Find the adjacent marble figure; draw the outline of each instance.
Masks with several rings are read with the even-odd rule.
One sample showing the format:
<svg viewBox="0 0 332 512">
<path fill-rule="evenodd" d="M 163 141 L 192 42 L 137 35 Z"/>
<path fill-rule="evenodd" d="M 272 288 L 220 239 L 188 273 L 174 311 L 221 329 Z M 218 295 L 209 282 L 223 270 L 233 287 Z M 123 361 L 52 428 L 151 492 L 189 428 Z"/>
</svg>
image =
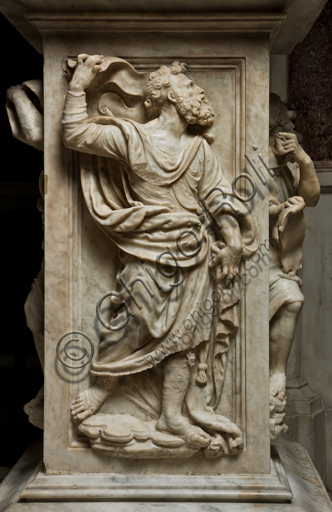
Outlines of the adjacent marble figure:
<svg viewBox="0 0 332 512">
<path fill-rule="evenodd" d="M 41 80 L 31 80 L 12 87 L 7 92 L 7 99 L 6 108 L 13 135 L 19 140 L 39 150 L 43 150 L 44 144 L 43 101 L 43 85 Z M 42 261 L 40 270 L 32 285 L 32 288 L 27 298 L 24 308 L 27 324 L 33 335 L 38 356 L 43 370 L 44 370 L 44 261 Z M 35 398 L 30 401 L 24 408 L 29 417 L 29 421 L 38 427 L 43 428 L 44 420 L 44 387 L 42 387 Z M 43 215 L 44 205 L 44 172 L 42 171 L 39 177 L 39 188 L 41 196 L 38 199 L 37 208 Z"/>
<path fill-rule="evenodd" d="M 305 299 L 301 291 L 302 282 L 297 273 L 301 269 L 302 251 L 305 234 L 305 220 L 303 211 L 306 206 L 315 207 L 320 197 L 320 186 L 313 163 L 301 146 L 294 131 L 294 126 L 288 115 L 287 108 L 276 94 L 270 94 L 270 158 L 269 167 L 274 172 L 269 181 L 270 252 L 269 275 L 270 354 L 270 400 L 271 422 L 271 437 L 275 438 L 279 434 L 288 430 L 284 422 L 286 399 L 286 366 L 294 338 L 296 325 Z"/>
</svg>

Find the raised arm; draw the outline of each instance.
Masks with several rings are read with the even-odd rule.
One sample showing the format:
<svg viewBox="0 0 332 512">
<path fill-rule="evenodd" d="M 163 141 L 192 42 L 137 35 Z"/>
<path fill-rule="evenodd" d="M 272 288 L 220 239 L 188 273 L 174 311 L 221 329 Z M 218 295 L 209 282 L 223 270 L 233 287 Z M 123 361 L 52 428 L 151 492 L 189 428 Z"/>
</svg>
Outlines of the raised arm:
<svg viewBox="0 0 332 512">
<path fill-rule="evenodd" d="M 302 148 L 299 143 L 295 134 L 286 132 L 279 132 L 275 137 L 275 145 L 273 149 L 274 154 L 282 158 L 287 155 L 293 159 L 300 167 L 300 179 L 298 187 L 298 196 L 302 197 L 307 206 L 314 207 L 318 202 L 320 195 L 320 186 L 312 160 Z"/>
<path fill-rule="evenodd" d="M 9 120 L 14 137 L 23 142 L 40 150 L 43 150 L 44 141 L 43 128 L 43 117 L 41 105 L 42 91 L 42 82 L 39 80 L 32 80 L 21 85 L 17 85 L 10 88 L 7 92 L 7 102 L 6 107 Z M 38 109 L 34 103 L 34 100 L 40 104 Z M 33 94 L 34 99 L 30 99 Z"/>
<path fill-rule="evenodd" d="M 92 56 L 82 54 L 78 56 L 78 62 L 72 79 L 69 85 L 65 103 L 63 118 L 63 137 L 64 143 L 69 149 L 101 156 L 111 157 L 124 162 L 127 162 L 127 144 L 121 129 L 114 125 L 103 125 L 94 123 L 89 120 L 87 109 L 85 90 L 91 83 L 100 69 L 103 57 L 98 55 Z"/>
</svg>

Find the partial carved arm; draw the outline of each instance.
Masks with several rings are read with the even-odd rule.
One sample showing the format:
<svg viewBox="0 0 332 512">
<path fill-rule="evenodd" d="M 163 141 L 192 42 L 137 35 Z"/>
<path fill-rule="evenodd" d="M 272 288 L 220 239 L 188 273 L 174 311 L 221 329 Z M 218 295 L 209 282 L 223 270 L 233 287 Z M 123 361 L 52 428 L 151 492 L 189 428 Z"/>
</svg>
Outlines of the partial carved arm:
<svg viewBox="0 0 332 512">
<path fill-rule="evenodd" d="M 319 200 L 320 196 L 320 186 L 314 166 L 312 161 L 310 157 L 303 151 L 304 155 L 303 159 L 297 161 L 300 167 L 300 180 L 298 188 L 298 195 L 303 198 L 307 206 L 312 207 L 316 206 Z"/>
<path fill-rule="evenodd" d="M 216 278 L 217 282 L 221 282 L 225 277 L 231 279 L 237 275 L 241 261 L 243 250 L 243 245 L 238 221 L 231 215 L 223 214 L 219 219 L 219 223 L 221 228 L 221 232 L 225 243 L 219 242 L 213 244 L 212 249 L 216 254 L 210 264 L 211 269 L 212 268 L 216 267 Z"/>
<path fill-rule="evenodd" d="M 318 202 L 320 195 L 320 186 L 312 160 L 303 149 L 300 145 L 295 134 L 286 132 L 279 132 L 275 137 L 275 144 L 272 150 L 272 154 L 278 164 L 283 165 L 291 159 L 297 163 L 300 168 L 300 179 L 298 189 L 298 195 L 302 197 L 307 206 L 314 207 Z M 273 169 L 273 164 L 269 166 Z"/>
<path fill-rule="evenodd" d="M 7 91 L 7 102 L 6 107 L 13 135 L 18 139 L 42 151 L 44 144 L 43 123 L 43 115 L 36 107 L 27 92 L 33 93 L 37 90 L 36 99 L 42 94 L 42 86 L 41 81 L 34 80 L 25 84 L 14 86 Z M 31 87 L 28 87 L 29 83 Z"/>
<path fill-rule="evenodd" d="M 101 60 L 101 56 L 89 56 L 85 55 L 78 55 L 78 63 L 71 81 L 69 85 L 64 107 L 63 122 L 63 136 L 64 144 L 70 149 L 91 154 L 115 158 L 127 162 L 127 143 L 120 129 L 114 125 L 102 125 L 91 122 L 88 116 L 87 109 L 85 90 L 90 84 L 99 70 L 98 64 Z"/>
</svg>

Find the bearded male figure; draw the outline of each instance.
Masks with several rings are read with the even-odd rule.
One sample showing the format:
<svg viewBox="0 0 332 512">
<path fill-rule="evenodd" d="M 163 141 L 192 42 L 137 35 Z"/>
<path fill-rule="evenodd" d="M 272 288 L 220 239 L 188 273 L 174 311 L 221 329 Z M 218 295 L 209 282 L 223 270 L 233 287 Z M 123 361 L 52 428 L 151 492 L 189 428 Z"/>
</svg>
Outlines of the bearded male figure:
<svg viewBox="0 0 332 512">
<path fill-rule="evenodd" d="M 80 55 L 66 98 L 63 120 L 64 143 L 68 148 L 81 152 L 81 175 L 84 197 L 91 216 L 103 231 L 119 248 L 120 265 L 117 277 L 117 289 L 113 296 L 113 303 L 119 307 L 103 333 L 98 360 L 91 365 L 91 376 L 96 378 L 95 383 L 73 400 L 72 415 L 78 423 L 93 415 L 116 387 L 120 377 L 146 371 L 156 365 L 163 365 L 164 372 L 160 416 L 155 429 L 182 437 L 190 446 L 207 447 L 214 433 L 223 432 L 230 437 L 230 447 L 242 447 L 242 433 L 237 425 L 215 411 L 220 399 L 230 338 L 239 328 L 238 307 L 239 293 L 232 289 L 225 300 L 221 293 L 217 299 L 216 285 L 235 277 L 242 258 L 248 258 L 257 247 L 257 231 L 254 218 L 246 204 L 238 201 L 206 139 L 205 129 L 213 124 L 214 116 L 203 91 L 186 76 L 185 65 L 177 62 L 151 73 L 144 87 L 144 105 L 151 120 L 145 124 L 109 116 L 107 123 L 100 118 L 88 119 L 85 91 L 102 70 L 103 56 Z M 148 294 L 148 303 L 145 308 L 133 290 L 134 285 Z M 218 233 L 212 229 L 208 211 L 217 210 Z M 148 275 L 155 284 L 154 290 L 147 282 Z M 183 414 L 184 402 L 189 415 Z"/>
</svg>

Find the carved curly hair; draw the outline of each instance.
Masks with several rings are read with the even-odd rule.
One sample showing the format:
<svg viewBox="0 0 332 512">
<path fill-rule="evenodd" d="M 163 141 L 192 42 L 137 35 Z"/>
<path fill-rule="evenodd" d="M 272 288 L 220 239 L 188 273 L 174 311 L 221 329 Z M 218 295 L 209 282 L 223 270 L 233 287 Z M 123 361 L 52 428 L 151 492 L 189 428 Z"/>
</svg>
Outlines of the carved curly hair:
<svg viewBox="0 0 332 512">
<path fill-rule="evenodd" d="M 169 89 L 172 83 L 172 75 L 176 75 L 182 73 L 186 74 L 186 64 L 175 61 L 169 66 L 162 65 L 158 70 L 151 73 L 144 87 L 144 103 L 149 118 L 153 119 L 159 116 L 161 111 L 162 106 L 167 96 L 167 89 Z"/>
</svg>

